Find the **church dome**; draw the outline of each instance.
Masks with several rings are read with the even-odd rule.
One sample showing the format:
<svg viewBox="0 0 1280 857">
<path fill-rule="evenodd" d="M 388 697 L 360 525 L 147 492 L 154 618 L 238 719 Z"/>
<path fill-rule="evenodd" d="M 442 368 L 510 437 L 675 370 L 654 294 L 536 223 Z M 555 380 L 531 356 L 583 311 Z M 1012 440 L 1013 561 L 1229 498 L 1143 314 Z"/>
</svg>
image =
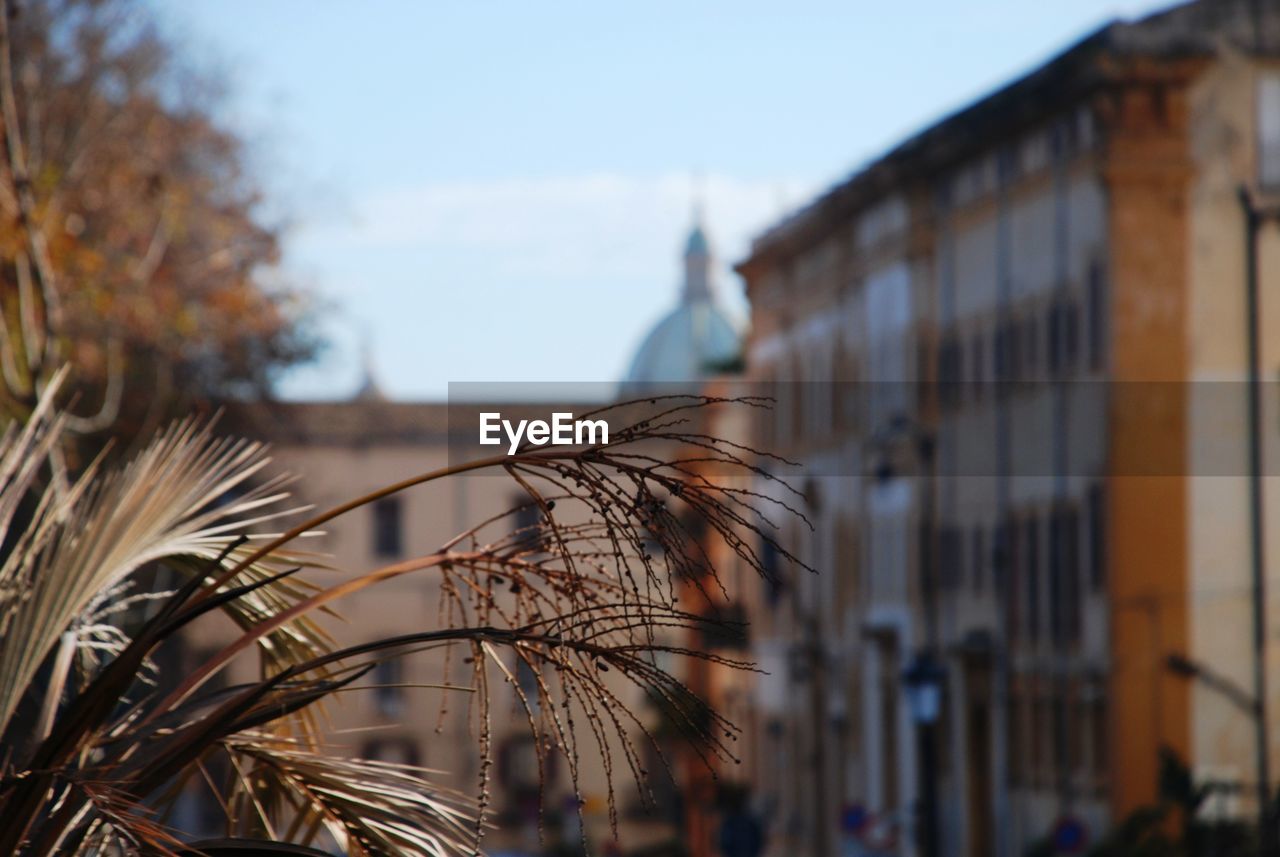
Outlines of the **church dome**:
<svg viewBox="0 0 1280 857">
<path fill-rule="evenodd" d="M 682 304 L 662 318 L 647 335 L 633 358 L 626 380 L 627 385 L 637 385 L 693 382 L 713 374 L 716 368 L 735 361 L 739 355 L 739 336 L 726 314 L 710 301 L 690 304 Z"/>
<path fill-rule="evenodd" d="M 648 332 L 634 356 L 624 382 L 630 393 L 665 384 L 688 384 L 707 378 L 721 368 L 739 360 L 741 345 L 739 331 L 717 300 L 712 279 L 712 259 L 709 243 L 701 223 L 695 223 L 686 241 L 684 257 L 685 277 L 680 302 Z"/>
</svg>

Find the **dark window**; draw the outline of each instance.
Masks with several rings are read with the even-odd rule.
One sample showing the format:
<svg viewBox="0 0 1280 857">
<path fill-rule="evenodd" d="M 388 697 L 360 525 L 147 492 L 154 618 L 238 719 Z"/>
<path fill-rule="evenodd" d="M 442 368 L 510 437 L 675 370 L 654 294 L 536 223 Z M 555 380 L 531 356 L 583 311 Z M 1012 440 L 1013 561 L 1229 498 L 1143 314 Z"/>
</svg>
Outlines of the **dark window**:
<svg viewBox="0 0 1280 857">
<path fill-rule="evenodd" d="M 944 406 L 956 406 L 959 402 L 961 385 L 963 377 L 963 355 L 959 342 L 955 336 L 948 336 L 939 344 L 938 355 L 937 380 L 940 404 Z"/>
<path fill-rule="evenodd" d="M 1015 519 L 1004 525 L 1001 539 L 1007 544 L 1007 554 L 1002 564 L 1004 570 L 997 573 L 1004 578 L 999 585 L 1003 595 L 1005 618 L 1005 628 L 1010 639 L 1017 643 L 1023 636 L 1022 615 L 1024 591 L 1026 587 L 1024 563 L 1023 524 Z"/>
<path fill-rule="evenodd" d="M 942 587 L 955 588 L 959 584 L 961 577 L 962 557 L 961 538 L 960 531 L 953 527 L 944 527 L 939 534 L 939 573 Z"/>
<path fill-rule="evenodd" d="M 838 343 L 835 349 L 832 365 L 829 404 L 832 430 L 839 431 L 853 428 L 854 424 L 846 409 L 849 402 L 848 392 L 852 379 L 847 372 L 848 360 L 844 347 Z"/>
<path fill-rule="evenodd" d="M 1043 785 L 1052 782 L 1051 766 L 1053 757 L 1054 739 L 1051 720 L 1051 709 L 1048 697 L 1041 692 L 1037 694 L 1033 704 L 1033 710 L 1031 730 L 1031 739 L 1033 755 L 1032 763 L 1036 781 Z"/>
<path fill-rule="evenodd" d="M 1083 613 L 1080 559 L 1080 541 L 1079 510 L 1073 506 L 1064 511 L 1064 534 L 1063 545 L 1065 553 L 1064 560 L 1065 605 L 1067 610 L 1067 631 L 1069 641 L 1078 643 L 1082 637 L 1082 623 Z"/>
<path fill-rule="evenodd" d="M 1089 579 L 1091 587 L 1096 591 L 1102 590 L 1106 583 L 1106 559 L 1105 488 L 1100 484 L 1096 484 L 1090 488 L 1088 496 L 1088 520 L 1087 524 L 1089 535 Z"/>
<path fill-rule="evenodd" d="M 364 759 L 395 764 L 417 766 L 420 762 L 420 756 L 417 744 L 412 739 L 404 738 L 379 738 L 365 741 L 361 748 L 360 755 Z"/>
<path fill-rule="evenodd" d="M 400 497 L 387 497 L 375 502 L 372 507 L 374 538 L 374 554 L 379 557 L 390 558 L 398 557 L 403 553 L 402 530 L 402 506 Z"/>
<path fill-rule="evenodd" d="M 762 537 L 760 548 L 760 558 L 762 575 L 765 591 L 765 601 L 771 607 L 776 607 L 780 601 L 785 591 L 785 582 L 782 577 L 782 573 L 779 550 L 774 541 L 766 537 Z"/>
<path fill-rule="evenodd" d="M 994 357 L 995 365 L 994 369 L 996 382 L 1001 384 L 1016 380 L 1020 377 L 1020 362 L 1019 358 L 1017 328 L 1013 321 L 1007 320 L 1000 323 L 996 331 L 994 349 Z"/>
<path fill-rule="evenodd" d="M 1087 295 L 1088 307 L 1088 332 L 1089 364 L 1092 369 L 1099 370 L 1104 367 L 1106 347 L 1107 293 L 1104 269 L 1101 262 L 1095 261 L 1089 266 Z"/>
<path fill-rule="evenodd" d="M 1009 145 L 999 151 L 996 160 L 998 181 L 1003 185 L 1011 184 L 1019 175 L 1018 151 L 1014 145 Z"/>
<path fill-rule="evenodd" d="M 764 398 L 771 400 L 766 407 L 761 408 L 756 411 L 758 437 L 761 449 L 770 450 L 774 447 L 775 423 L 778 416 L 777 385 L 772 378 L 766 376 L 761 382 L 761 393 Z"/>
<path fill-rule="evenodd" d="M 1056 645 L 1060 645 L 1064 642 L 1063 567 L 1062 529 L 1060 512 L 1056 510 L 1050 514 L 1049 527 L 1048 564 L 1049 629 L 1049 638 Z"/>
<path fill-rule="evenodd" d="M 402 662 L 399 658 L 393 657 L 378 662 L 373 671 L 374 697 L 376 705 L 380 714 L 387 717 L 399 716 L 403 708 L 403 673 Z"/>
<path fill-rule="evenodd" d="M 798 361 L 793 368 L 792 381 L 786 384 L 790 406 L 789 437 L 783 438 L 784 442 L 798 443 L 803 439 L 809 428 L 806 423 L 805 409 L 807 405 L 806 398 L 806 384 L 801 380 L 807 376 L 802 365 Z"/>
<path fill-rule="evenodd" d="M 1039 329 L 1039 315 L 1032 313 L 1025 318 L 1022 327 L 1021 345 L 1022 353 L 1022 364 L 1019 375 L 1025 379 L 1034 377 L 1039 365 L 1040 356 Z"/>
<path fill-rule="evenodd" d="M 995 592 L 998 596 L 1003 597 L 1006 591 L 1009 577 L 1009 565 L 1011 557 L 1011 547 L 1009 533 L 1010 526 L 1007 522 L 1000 524 L 994 529 L 991 550 L 992 585 Z"/>
<path fill-rule="evenodd" d="M 918 552 L 921 571 L 921 577 L 924 582 L 927 592 L 936 592 L 938 587 L 938 570 L 935 541 L 937 536 L 937 530 L 927 522 L 921 522 L 918 528 Z"/>
<path fill-rule="evenodd" d="M 1026 600 L 1025 619 L 1028 639 L 1033 643 L 1038 640 L 1040 631 L 1040 579 L 1039 556 L 1039 525 L 1036 517 L 1028 517 L 1023 526 L 1023 535 L 1021 543 L 1024 567 Z"/>
<path fill-rule="evenodd" d="M 1020 786 L 1027 782 L 1026 723 L 1026 717 L 1022 692 L 1016 688 L 1011 691 L 1008 706 L 1010 720 L 1009 731 L 1009 741 L 1010 759 L 1008 767 L 1009 781 L 1012 786 Z"/>
<path fill-rule="evenodd" d="M 929 406 L 929 396 L 935 385 L 933 378 L 929 377 L 930 370 L 937 367 L 937 360 L 933 355 L 928 342 L 922 341 L 917 344 L 915 369 L 916 381 L 916 407 L 920 410 L 926 410 Z"/>
<path fill-rule="evenodd" d="M 1054 751 L 1052 755 L 1052 771 L 1051 776 L 1056 779 L 1064 778 L 1071 769 L 1070 749 L 1068 734 L 1068 717 L 1067 702 L 1063 693 L 1055 692 L 1052 697 L 1052 742 Z"/>
<path fill-rule="evenodd" d="M 1092 734 L 1092 759 L 1094 782 L 1100 787 L 1104 786 L 1108 775 L 1109 750 L 1107 714 L 1107 702 L 1105 697 L 1099 693 L 1091 704 L 1092 714 L 1090 721 Z"/>
<path fill-rule="evenodd" d="M 1009 379 L 1012 365 L 1008 351 L 1009 339 L 1009 332 L 1005 323 L 998 324 L 993 337 L 993 380 L 999 384 Z"/>
<path fill-rule="evenodd" d="M 985 532 L 979 527 L 974 527 L 972 535 L 971 547 L 972 555 L 971 584 L 975 593 L 980 593 L 984 590 L 987 561 Z"/>
<path fill-rule="evenodd" d="M 1055 300 L 1051 305 L 1049 321 L 1049 358 L 1050 370 L 1056 374 L 1069 372 L 1075 365 L 1078 355 L 1079 336 L 1078 323 L 1078 307 L 1073 300 L 1063 297 Z"/>
<path fill-rule="evenodd" d="M 1050 617 L 1052 638 L 1057 645 L 1080 640 L 1081 624 L 1078 542 L 1079 538 L 1078 513 L 1072 507 L 1061 507 L 1053 513 L 1050 529 L 1050 595 L 1052 607 Z"/>
<path fill-rule="evenodd" d="M 973 395 L 975 399 L 981 398 L 985 381 L 985 345 L 983 337 L 980 333 L 974 336 L 971 345 L 972 354 L 970 367 Z"/>
<path fill-rule="evenodd" d="M 538 525 L 541 519 L 540 509 L 535 501 L 526 494 L 520 494 L 513 498 L 512 506 L 515 510 L 512 523 L 514 546 L 523 551 L 531 551 L 538 547 L 541 536 Z"/>
<path fill-rule="evenodd" d="M 538 674 L 533 667 L 522 657 L 518 657 L 516 663 L 516 681 L 520 696 L 523 696 L 523 701 L 517 698 L 516 703 L 516 710 L 518 714 L 526 714 L 530 712 L 536 717 L 540 709 L 541 694 Z"/>
</svg>

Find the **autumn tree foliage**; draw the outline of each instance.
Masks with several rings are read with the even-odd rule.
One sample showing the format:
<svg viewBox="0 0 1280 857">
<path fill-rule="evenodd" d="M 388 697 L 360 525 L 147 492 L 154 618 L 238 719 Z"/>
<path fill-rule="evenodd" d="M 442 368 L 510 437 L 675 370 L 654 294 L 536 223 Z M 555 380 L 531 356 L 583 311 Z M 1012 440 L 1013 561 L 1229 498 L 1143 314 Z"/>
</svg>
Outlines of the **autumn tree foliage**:
<svg viewBox="0 0 1280 857">
<path fill-rule="evenodd" d="M 277 269 L 281 232 L 263 213 L 261 188 L 248 168 L 244 142 L 217 118 L 215 87 L 185 67 L 142 3 L 135 0 L 0 0 L 0 126 L 0 315 L 0 409 L 23 418 L 59 365 L 70 362 L 76 396 L 70 428 L 84 435 L 107 430 L 135 436 L 200 398 L 261 393 L 280 369 L 307 357 L 315 345 L 306 332 L 307 308 L 299 292 L 283 286 Z"/>
</svg>

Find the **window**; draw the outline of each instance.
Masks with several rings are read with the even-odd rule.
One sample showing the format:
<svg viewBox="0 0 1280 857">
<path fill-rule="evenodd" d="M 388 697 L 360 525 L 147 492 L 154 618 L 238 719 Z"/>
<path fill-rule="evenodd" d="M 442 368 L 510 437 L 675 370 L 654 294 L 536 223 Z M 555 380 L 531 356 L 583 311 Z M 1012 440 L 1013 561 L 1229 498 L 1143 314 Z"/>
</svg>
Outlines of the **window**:
<svg viewBox="0 0 1280 857">
<path fill-rule="evenodd" d="M 1078 514 L 1074 508 L 1064 506 L 1055 510 L 1051 518 L 1050 535 L 1050 595 L 1052 607 L 1050 615 L 1051 637 L 1056 644 L 1079 642 L 1081 631 L 1081 606 L 1080 602 L 1078 541 L 1079 537 Z"/>
<path fill-rule="evenodd" d="M 393 764 L 417 766 L 421 762 L 417 744 L 410 738 L 380 738 L 366 741 L 362 746 L 360 753 L 361 758 L 373 761 L 387 762 Z"/>
<path fill-rule="evenodd" d="M 962 575 L 962 557 L 961 535 L 960 531 L 953 527 L 944 527 L 939 534 L 939 573 L 941 585 L 947 588 L 954 588 L 958 586 Z"/>
<path fill-rule="evenodd" d="M 938 570 L 936 560 L 935 541 L 936 529 L 926 521 L 922 521 L 917 527 L 918 551 L 918 561 L 921 571 L 921 579 L 927 592 L 937 592 Z"/>
<path fill-rule="evenodd" d="M 992 572 L 992 587 L 997 597 L 1003 597 L 1007 590 L 1010 573 L 1011 548 L 1009 531 L 1010 525 L 1007 521 L 997 525 L 993 532 L 990 561 Z"/>
<path fill-rule="evenodd" d="M 1017 328 L 1013 321 L 1005 320 L 998 325 L 994 342 L 995 381 L 999 384 L 1007 383 L 1018 379 L 1020 375 Z"/>
<path fill-rule="evenodd" d="M 1104 589 L 1106 582 L 1106 559 L 1105 490 L 1103 485 L 1095 484 L 1089 490 L 1087 502 L 1087 526 L 1089 534 L 1089 580 L 1091 588 L 1096 592 Z"/>
<path fill-rule="evenodd" d="M 1077 643 L 1082 639 L 1083 625 L 1083 613 L 1080 560 L 1080 541 L 1079 510 L 1073 506 L 1065 509 L 1063 542 L 1064 556 L 1064 600 L 1067 613 L 1066 629 L 1069 642 Z"/>
<path fill-rule="evenodd" d="M 971 571 L 972 577 L 972 587 L 975 593 L 980 593 L 984 590 L 987 561 L 985 532 L 979 527 L 974 527 L 972 534 L 971 548 L 972 552 L 972 567 Z"/>
<path fill-rule="evenodd" d="M 1025 613 L 1026 632 L 1029 641 L 1033 644 L 1038 641 L 1040 630 L 1040 580 L 1039 557 L 1039 521 L 1033 516 L 1027 518 L 1023 525 L 1023 534 L 1021 544 L 1024 566 L 1026 600 Z"/>
<path fill-rule="evenodd" d="M 1028 717 L 1023 692 L 1016 687 L 1010 692 L 1009 707 L 1010 724 L 1009 729 L 1009 745 L 1010 759 L 1008 768 L 1010 786 L 1018 787 L 1028 782 L 1028 757 L 1026 741 L 1028 731 L 1026 721 Z"/>
<path fill-rule="evenodd" d="M 1080 687 L 1074 685 L 1067 709 L 1072 716 L 1067 717 L 1065 725 L 1065 741 L 1068 748 L 1066 762 L 1068 766 L 1067 772 L 1074 779 L 1082 775 L 1087 776 L 1089 772 L 1089 762 L 1086 743 L 1089 739 L 1088 718 L 1090 714 L 1089 704 L 1081 699 Z"/>
<path fill-rule="evenodd" d="M 1020 343 L 1022 350 L 1020 376 L 1025 379 L 1033 378 L 1038 370 L 1040 357 L 1039 328 L 1039 315 L 1033 312 L 1028 314 L 1023 322 Z"/>
<path fill-rule="evenodd" d="M 758 441 L 762 450 L 771 450 L 775 443 L 775 424 L 778 417 L 777 409 L 778 405 L 777 399 L 778 393 L 777 385 L 771 375 L 766 375 L 760 382 L 762 397 L 772 400 L 767 407 L 758 409 L 755 413 L 757 423 Z"/>
<path fill-rule="evenodd" d="M 1102 263 L 1095 260 L 1089 267 L 1087 290 L 1087 310 L 1089 361 L 1090 369 L 1099 370 L 1104 369 L 1106 346 L 1107 293 L 1105 276 Z"/>
<path fill-rule="evenodd" d="M 1257 94 L 1258 172 L 1258 182 L 1264 190 L 1273 191 L 1280 187 L 1280 74 L 1272 72 L 1259 77 Z"/>
<path fill-rule="evenodd" d="M 1071 769 L 1072 762 L 1068 736 L 1069 722 L 1067 703 L 1065 695 L 1059 691 L 1052 694 L 1052 734 L 1051 739 L 1053 749 L 1051 775 L 1054 779 L 1064 778 Z"/>
<path fill-rule="evenodd" d="M 829 406 L 832 419 L 830 427 L 837 432 L 853 428 L 853 422 L 849 419 L 847 389 L 851 380 L 848 373 L 849 361 L 847 350 L 841 341 L 837 341 L 832 360 L 831 380 L 829 387 Z"/>
<path fill-rule="evenodd" d="M 761 565 L 762 579 L 765 591 L 765 601 L 771 607 L 777 607 L 785 591 L 785 582 L 782 577 L 781 565 L 778 547 L 772 539 L 762 535 L 759 552 Z"/>
<path fill-rule="evenodd" d="M 395 558 L 403 554 L 402 531 L 402 506 L 400 497 L 387 497 L 377 501 L 372 505 L 373 525 L 373 549 L 375 556 L 383 558 Z"/>
<path fill-rule="evenodd" d="M 1109 751 L 1107 713 L 1107 701 L 1104 693 L 1098 692 L 1089 704 L 1091 712 L 1089 723 L 1091 734 L 1091 756 L 1093 779 L 1096 788 L 1100 791 L 1105 788 L 1108 779 Z"/>
<path fill-rule="evenodd" d="M 800 443 L 810 428 L 806 423 L 806 381 L 808 374 L 804 369 L 802 357 L 796 357 L 791 382 L 787 384 L 789 408 L 789 436 L 782 439 L 791 444 Z"/>
<path fill-rule="evenodd" d="M 1037 784 L 1046 785 L 1052 782 L 1051 760 L 1054 743 L 1049 702 L 1047 697 L 1042 692 L 1036 694 L 1032 707 L 1030 735 L 1031 749 L 1031 768 Z"/>
<path fill-rule="evenodd" d="M 919 411 L 927 411 L 934 386 L 934 378 L 930 378 L 930 370 L 937 367 L 937 362 L 927 341 L 922 340 L 917 343 L 915 368 L 916 380 L 916 386 L 915 408 Z"/>
<path fill-rule="evenodd" d="M 998 584 L 1002 596 L 1007 634 L 1012 642 L 1017 643 L 1024 638 L 1021 600 L 1026 586 L 1025 581 L 1023 534 L 1023 523 L 1016 519 L 1011 519 L 1003 525 L 999 539 L 1005 546 L 1006 557 L 1001 564 L 1002 570 L 998 574 L 1002 579 Z"/>
<path fill-rule="evenodd" d="M 1078 353 L 1078 309 L 1074 301 L 1064 296 L 1055 300 L 1051 305 L 1049 316 L 1049 356 L 1050 370 L 1056 374 L 1069 372 L 1074 366 Z"/>
<path fill-rule="evenodd" d="M 403 709 L 403 671 L 402 661 L 396 656 L 378 662 L 373 671 L 374 701 L 379 713 L 385 717 L 395 717 L 401 714 Z"/>
<path fill-rule="evenodd" d="M 512 523 L 514 544 L 519 550 L 528 551 L 537 549 L 541 536 L 538 527 L 540 519 L 540 509 L 535 500 L 526 494 L 518 494 L 512 500 L 511 507 L 515 509 L 514 518 Z"/>
<path fill-rule="evenodd" d="M 515 703 L 515 711 L 517 715 L 524 715 L 530 713 L 536 718 L 540 710 L 541 694 L 538 674 L 533 666 L 523 657 L 516 657 L 516 685 L 519 691 Z"/>
<path fill-rule="evenodd" d="M 974 399 L 981 399 L 985 382 L 985 344 L 982 334 L 978 333 L 974 337 L 971 344 L 972 355 L 971 362 L 971 379 Z"/>
<path fill-rule="evenodd" d="M 937 380 L 939 397 L 939 403 L 944 406 L 952 407 L 958 404 L 960 399 L 960 388 L 963 377 L 963 355 L 959 342 L 953 334 L 943 339 L 938 348 Z"/>
</svg>

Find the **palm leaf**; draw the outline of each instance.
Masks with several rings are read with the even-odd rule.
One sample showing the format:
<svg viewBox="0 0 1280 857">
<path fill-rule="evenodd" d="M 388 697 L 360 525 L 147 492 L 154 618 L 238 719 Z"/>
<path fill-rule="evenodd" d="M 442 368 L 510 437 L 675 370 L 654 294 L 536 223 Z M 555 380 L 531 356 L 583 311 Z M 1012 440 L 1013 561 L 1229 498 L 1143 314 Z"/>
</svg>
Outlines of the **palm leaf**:
<svg viewBox="0 0 1280 857">
<path fill-rule="evenodd" d="M 120 473 L 101 475 L 91 469 L 62 495 L 47 489 L 40 495 L 32 521 L 0 565 L 0 642 L 22 640 L 22 645 L 0 645 L 0 735 L 7 729 L 17 706 L 46 659 L 97 596 L 150 563 L 164 561 L 190 575 L 201 561 L 213 560 L 247 528 L 246 521 L 263 522 L 293 511 L 262 512 L 284 499 L 281 479 L 268 479 L 244 491 L 246 484 L 270 462 L 260 444 L 215 439 L 208 426 L 185 420 L 163 434 Z M 0 447 L 0 477 L 9 470 L 26 481 L 12 483 L 12 490 L 31 490 L 32 466 L 14 467 L 13 461 L 39 459 L 57 442 L 57 424 L 38 430 L 6 434 Z M 329 641 L 310 620 L 300 616 L 298 621 L 284 624 L 262 645 L 269 660 L 285 665 L 297 654 L 311 654 L 328 649 Z M 226 604 L 235 619 L 246 628 L 279 611 L 304 594 L 306 589 L 281 585 Z M 304 558 L 277 552 L 250 565 L 241 573 L 249 580 L 260 579 Z M 225 560 L 237 564 L 248 549 Z M 14 505 L 7 495 L 4 505 Z"/>
<path fill-rule="evenodd" d="M 405 855 L 409 857 L 449 857 L 474 854 L 475 803 L 470 798 L 432 784 L 427 778 L 433 772 L 421 767 L 330 755 L 286 744 L 271 736 L 248 736 L 229 745 L 230 752 L 254 762 L 253 779 L 267 778 L 303 815 L 294 826 L 304 826 L 314 814 L 338 840 L 346 842 L 348 855 Z"/>
</svg>

